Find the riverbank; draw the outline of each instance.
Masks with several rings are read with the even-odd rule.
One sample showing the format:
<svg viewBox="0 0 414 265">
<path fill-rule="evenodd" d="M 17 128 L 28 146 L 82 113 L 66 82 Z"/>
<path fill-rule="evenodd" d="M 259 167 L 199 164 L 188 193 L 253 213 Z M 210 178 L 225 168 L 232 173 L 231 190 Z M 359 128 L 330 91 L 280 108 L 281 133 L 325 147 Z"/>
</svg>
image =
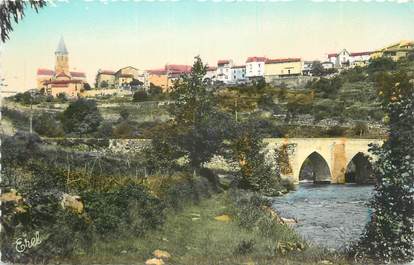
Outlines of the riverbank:
<svg viewBox="0 0 414 265">
<path fill-rule="evenodd" d="M 142 238 L 126 238 L 109 241 L 100 241 L 92 246 L 92 253 L 84 253 L 72 258 L 71 263 L 84 264 L 144 264 L 146 260 L 153 258 L 153 251 L 160 250 L 168 252 L 172 257 L 164 260 L 165 264 L 198 264 L 202 265 L 225 264 L 290 264 L 294 265 L 305 264 L 351 264 L 336 252 L 329 252 L 321 248 L 309 246 L 292 229 L 285 225 L 277 223 L 267 211 L 263 210 L 265 202 L 258 196 L 239 191 L 226 191 L 202 200 L 197 204 L 186 205 L 181 212 L 168 212 L 165 223 L 160 230 L 151 233 Z"/>
</svg>

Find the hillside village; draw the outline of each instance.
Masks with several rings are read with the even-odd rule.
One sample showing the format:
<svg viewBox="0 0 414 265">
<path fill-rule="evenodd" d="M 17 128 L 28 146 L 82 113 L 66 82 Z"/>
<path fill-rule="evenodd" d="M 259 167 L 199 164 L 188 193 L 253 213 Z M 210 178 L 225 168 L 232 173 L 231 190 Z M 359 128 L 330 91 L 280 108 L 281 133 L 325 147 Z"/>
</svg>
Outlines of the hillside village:
<svg viewBox="0 0 414 265">
<path fill-rule="evenodd" d="M 375 51 L 351 52 L 345 49 L 336 53 L 329 53 L 325 61 L 307 61 L 300 58 L 272 58 L 256 56 L 248 57 L 243 65 L 237 65 L 230 59 L 219 60 L 215 66 L 209 65 L 204 78 L 205 82 L 213 86 L 233 86 L 250 84 L 255 81 L 262 79 L 267 83 L 276 85 L 285 84 L 302 87 L 315 76 L 333 77 L 337 73 L 343 70 L 367 66 L 372 59 L 384 57 L 397 61 L 414 53 L 414 41 L 400 41 Z M 142 70 L 133 66 L 127 66 L 117 70 L 98 70 L 95 80 L 95 84 L 88 84 L 85 72 L 69 71 L 69 52 L 62 37 L 55 52 L 56 59 L 54 70 L 43 68 L 37 70 L 37 89 L 48 95 L 55 97 L 63 93 L 67 98 L 88 97 L 93 97 L 105 95 L 129 95 L 136 91 L 148 91 L 152 86 L 164 92 L 170 92 L 175 81 L 182 75 L 189 74 L 192 66 L 179 64 L 167 64 L 162 68 L 156 69 Z"/>
</svg>

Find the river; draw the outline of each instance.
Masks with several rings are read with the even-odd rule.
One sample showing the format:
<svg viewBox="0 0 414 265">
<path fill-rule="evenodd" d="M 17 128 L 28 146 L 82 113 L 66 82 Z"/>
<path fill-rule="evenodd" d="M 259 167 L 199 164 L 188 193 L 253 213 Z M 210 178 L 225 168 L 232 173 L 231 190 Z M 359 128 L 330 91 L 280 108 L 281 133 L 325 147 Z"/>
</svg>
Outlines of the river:
<svg viewBox="0 0 414 265">
<path fill-rule="evenodd" d="M 339 249 L 345 246 L 350 242 L 358 239 L 369 217 L 369 211 L 367 204 L 373 192 L 373 186 L 352 184 L 336 185 L 318 185 L 311 183 L 301 183 L 296 191 L 291 192 L 285 196 L 274 198 L 272 206 L 278 212 L 280 216 L 287 218 L 294 218 L 298 221 L 293 227 L 301 236 L 310 242 L 331 249 Z"/>
</svg>

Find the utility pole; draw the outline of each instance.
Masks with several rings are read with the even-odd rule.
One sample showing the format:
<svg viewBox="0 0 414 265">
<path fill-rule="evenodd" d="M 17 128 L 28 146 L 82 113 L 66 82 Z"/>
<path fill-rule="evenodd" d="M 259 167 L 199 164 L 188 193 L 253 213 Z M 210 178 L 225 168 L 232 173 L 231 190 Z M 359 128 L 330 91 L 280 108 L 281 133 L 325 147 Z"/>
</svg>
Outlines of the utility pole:
<svg viewBox="0 0 414 265">
<path fill-rule="evenodd" d="M 238 121 L 238 114 L 237 110 L 238 104 L 236 103 L 238 103 L 237 99 L 238 99 L 236 96 L 235 101 L 235 119 L 237 123 Z"/>
<path fill-rule="evenodd" d="M 31 135 L 33 132 L 33 88 L 30 92 L 30 116 L 29 120 L 30 124 L 30 128 L 29 131 Z"/>
</svg>

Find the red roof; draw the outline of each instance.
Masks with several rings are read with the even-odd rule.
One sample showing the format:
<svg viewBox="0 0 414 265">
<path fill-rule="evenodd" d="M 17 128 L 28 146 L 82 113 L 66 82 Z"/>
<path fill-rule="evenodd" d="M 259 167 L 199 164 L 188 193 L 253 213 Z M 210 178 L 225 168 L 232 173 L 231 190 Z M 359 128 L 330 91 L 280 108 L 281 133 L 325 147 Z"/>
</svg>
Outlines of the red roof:
<svg viewBox="0 0 414 265">
<path fill-rule="evenodd" d="M 354 53 L 349 54 L 352 56 L 358 56 L 369 55 L 373 53 L 371 52 L 356 52 Z"/>
<path fill-rule="evenodd" d="M 207 71 L 216 71 L 217 69 L 217 67 L 209 66 L 207 69 Z"/>
<path fill-rule="evenodd" d="M 266 64 L 280 63 L 295 62 L 300 62 L 301 60 L 301 58 L 284 58 L 282 59 L 268 59 L 266 60 Z"/>
<path fill-rule="evenodd" d="M 188 65 L 180 65 L 174 64 L 170 64 L 165 66 L 165 70 L 166 70 L 171 73 L 187 73 L 191 72 L 191 69 L 192 67 Z"/>
<path fill-rule="evenodd" d="M 154 75 L 164 75 L 166 74 L 166 70 L 164 69 L 155 69 L 151 70 L 147 70 L 148 73 Z"/>
<path fill-rule="evenodd" d="M 48 69 L 38 69 L 37 71 L 37 75 L 43 75 L 52 76 L 56 73 L 52 70 Z"/>
<path fill-rule="evenodd" d="M 52 80 L 50 81 L 45 81 L 45 84 L 53 84 L 51 85 L 58 84 L 63 84 L 78 83 L 82 83 L 82 81 L 80 80 Z"/>
<path fill-rule="evenodd" d="M 245 68 L 245 65 L 240 65 L 238 66 L 234 66 L 231 68 Z"/>
<path fill-rule="evenodd" d="M 83 72 L 70 72 L 71 76 L 74 77 L 86 78 L 86 74 Z"/>
<path fill-rule="evenodd" d="M 248 57 L 246 61 L 246 63 L 255 62 L 266 62 L 267 58 L 265 57 Z"/>
<path fill-rule="evenodd" d="M 231 62 L 228 60 L 218 60 L 217 65 L 221 65 L 228 64 Z"/>
<path fill-rule="evenodd" d="M 68 87 L 68 84 L 52 84 L 52 87 Z"/>
<path fill-rule="evenodd" d="M 339 56 L 338 55 L 337 53 L 330 53 L 329 55 L 328 53 L 328 58 L 335 57 Z"/>
<path fill-rule="evenodd" d="M 116 73 L 114 71 L 110 70 L 101 70 L 100 69 L 99 74 L 114 75 Z"/>
<path fill-rule="evenodd" d="M 61 72 L 55 76 L 58 77 L 69 77 L 70 79 L 70 76 L 69 76 L 63 72 Z"/>
</svg>

